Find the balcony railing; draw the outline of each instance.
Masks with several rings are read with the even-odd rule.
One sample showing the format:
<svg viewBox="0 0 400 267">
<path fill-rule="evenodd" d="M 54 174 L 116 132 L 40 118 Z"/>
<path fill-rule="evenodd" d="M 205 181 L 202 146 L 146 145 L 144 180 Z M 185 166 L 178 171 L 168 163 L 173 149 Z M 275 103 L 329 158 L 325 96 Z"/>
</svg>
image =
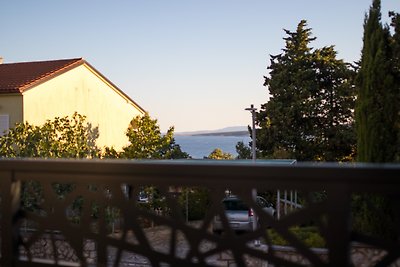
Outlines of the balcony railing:
<svg viewBox="0 0 400 267">
<path fill-rule="evenodd" d="M 371 165 L 297 164 L 293 166 L 282 165 L 278 162 L 210 161 L 195 160 L 183 161 L 43 160 L 0 160 L 0 178 L 1 266 L 174 266 L 221 266 L 232 263 L 239 266 L 357 266 L 361 254 L 354 256 L 355 247 L 363 246 L 374 249 L 375 258 L 372 266 L 389 266 L 400 257 L 399 229 L 400 165 Z M 353 214 L 352 201 L 355 195 L 382 195 L 392 200 L 396 228 L 392 238 L 365 235 L 352 228 Z M 232 230 L 221 202 L 227 190 L 238 196 L 252 208 L 257 215 L 259 222 L 256 230 L 248 233 L 239 234 Z M 280 216 L 279 220 L 257 206 L 253 194 L 255 188 L 259 194 L 268 193 L 273 197 L 277 191 L 297 192 L 302 207 Z M 313 225 L 318 231 L 327 246 L 318 249 L 310 248 L 293 233 L 292 226 Z M 191 191 L 201 188 L 207 195 L 206 210 L 200 221 L 189 222 L 186 213 L 194 211 Z M 222 235 L 215 234 L 211 231 L 213 219 L 217 215 L 222 219 L 225 229 Z M 274 231 L 288 243 L 289 248 L 276 247 L 271 240 L 270 231 Z M 138 196 L 144 188 L 150 188 L 154 194 L 150 198 L 149 203 L 138 203 Z M 298 257 L 284 257 L 281 250 L 293 251 Z M 385 216 L 383 210 L 371 210 L 375 217 Z"/>
</svg>

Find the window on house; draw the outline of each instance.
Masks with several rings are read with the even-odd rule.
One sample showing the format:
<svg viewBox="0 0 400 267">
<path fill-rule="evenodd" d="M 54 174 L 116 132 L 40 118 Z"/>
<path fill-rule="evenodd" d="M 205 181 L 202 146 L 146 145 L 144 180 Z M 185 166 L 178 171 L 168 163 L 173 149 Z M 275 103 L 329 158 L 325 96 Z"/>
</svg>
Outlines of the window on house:
<svg viewBox="0 0 400 267">
<path fill-rule="evenodd" d="M 0 115 L 0 136 L 2 136 L 7 133 L 7 132 L 9 129 L 9 115 L 7 114 L 5 115 Z"/>
</svg>

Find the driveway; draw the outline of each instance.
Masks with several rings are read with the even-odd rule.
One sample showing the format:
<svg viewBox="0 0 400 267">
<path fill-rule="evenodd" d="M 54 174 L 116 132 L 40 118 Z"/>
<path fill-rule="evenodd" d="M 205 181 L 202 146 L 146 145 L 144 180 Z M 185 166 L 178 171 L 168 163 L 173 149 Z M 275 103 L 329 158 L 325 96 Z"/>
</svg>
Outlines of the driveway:
<svg viewBox="0 0 400 267">
<path fill-rule="evenodd" d="M 155 251 L 167 254 L 169 253 L 169 249 L 171 236 L 171 229 L 166 226 L 158 226 L 154 227 L 145 229 L 145 233 L 148 240 L 152 247 Z M 149 260 L 145 257 L 133 254 L 134 253 L 123 253 L 121 256 L 121 266 L 152 266 Z M 207 258 L 207 264 L 214 266 L 236 266 L 233 262 L 232 257 L 227 253 L 221 253 Z M 189 250 L 189 244 L 185 239 L 183 233 L 178 233 L 176 243 L 176 250 L 175 255 L 179 258 L 185 258 Z M 202 242 L 200 248 L 201 251 L 207 251 L 212 248 L 213 244 L 206 242 Z M 247 266 L 263 266 L 260 262 L 256 262 L 253 260 L 248 259 L 246 262 Z M 131 236 L 130 242 L 134 244 L 138 242 Z M 113 262 L 112 255 L 109 260 Z M 169 266 L 167 263 L 165 266 Z"/>
</svg>

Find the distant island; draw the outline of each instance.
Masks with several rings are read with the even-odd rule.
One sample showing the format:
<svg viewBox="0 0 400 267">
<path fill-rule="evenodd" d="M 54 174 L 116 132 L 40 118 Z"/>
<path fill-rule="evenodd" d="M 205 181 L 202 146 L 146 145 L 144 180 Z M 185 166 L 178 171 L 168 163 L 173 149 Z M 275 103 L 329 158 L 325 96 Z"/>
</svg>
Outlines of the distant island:
<svg viewBox="0 0 400 267">
<path fill-rule="evenodd" d="M 249 132 L 247 131 L 234 131 L 232 132 L 215 132 L 205 133 L 191 134 L 191 136 L 248 136 L 249 134 Z"/>
<path fill-rule="evenodd" d="M 199 131 L 185 132 L 181 132 L 175 133 L 175 135 L 194 136 L 249 136 L 249 134 L 247 126 L 234 126 L 232 127 L 228 127 L 216 130 L 207 130 Z"/>
</svg>

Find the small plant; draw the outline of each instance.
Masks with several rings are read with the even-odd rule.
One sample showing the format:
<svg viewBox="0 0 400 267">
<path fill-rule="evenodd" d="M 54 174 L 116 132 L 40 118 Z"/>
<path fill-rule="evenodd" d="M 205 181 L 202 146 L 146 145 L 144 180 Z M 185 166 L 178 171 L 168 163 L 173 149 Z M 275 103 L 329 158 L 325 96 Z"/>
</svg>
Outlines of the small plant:
<svg viewBox="0 0 400 267">
<path fill-rule="evenodd" d="M 293 233 L 300 241 L 304 243 L 307 247 L 320 248 L 326 247 L 326 243 L 325 241 L 318 231 L 319 230 L 315 227 L 292 227 L 289 231 Z M 273 245 L 290 246 L 289 242 L 286 240 L 281 236 L 273 229 L 269 229 L 267 233 L 270 238 Z"/>
</svg>

